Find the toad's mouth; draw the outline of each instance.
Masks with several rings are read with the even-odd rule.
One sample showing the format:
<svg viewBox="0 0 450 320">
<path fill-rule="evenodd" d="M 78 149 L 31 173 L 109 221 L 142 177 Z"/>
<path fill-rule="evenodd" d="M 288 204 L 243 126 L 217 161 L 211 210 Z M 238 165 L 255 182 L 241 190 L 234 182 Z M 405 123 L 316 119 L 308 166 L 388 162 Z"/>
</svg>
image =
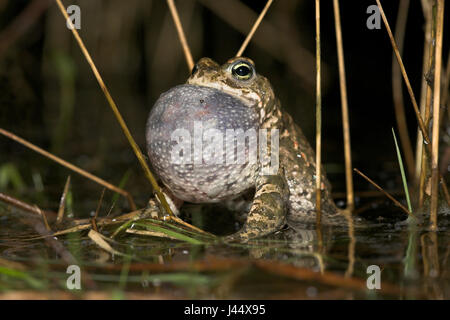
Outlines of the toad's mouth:
<svg viewBox="0 0 450 320">
<path fill-rule="evenodd" d="M 224 94 L 227 94 L 239 100 L 243 103 L 249 107 L 255 106 L 260 103 L 260 98 L 257 93 L 253 91 L 248 88 L 239 86 L 231 79 L 227 79 L 221 80 L 211 81 L 211 79 L 200 77 L 196 77 L 187 79 L 186 85 L 190 85 L 195 86 L 212 88 L 217 90 Z"/>
</svg>

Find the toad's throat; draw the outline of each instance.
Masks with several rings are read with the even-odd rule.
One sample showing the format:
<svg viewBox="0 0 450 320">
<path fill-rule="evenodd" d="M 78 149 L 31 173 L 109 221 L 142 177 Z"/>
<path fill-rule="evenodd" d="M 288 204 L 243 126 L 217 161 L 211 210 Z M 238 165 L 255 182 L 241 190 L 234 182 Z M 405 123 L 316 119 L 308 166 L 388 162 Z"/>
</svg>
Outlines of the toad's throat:
<svg viewBox="0 0 450 320">
<path fill-rule="evenodd" d="M 147 124 L 146 135 L 149 158 L 156 172 L 168 188 L 180 199 L 191 202 L 215 202 L 236 197 L 253 186 L 255 178 L 259 165 L 260 153 L 255 152 L 258 148 L 259 137 L 261 136 L 258 113 L 241 100 L 214 88 L 203 86 L 185 84 L 173 88 L 163 94 L 156 102 L 151 111 Z"/>
</svg>

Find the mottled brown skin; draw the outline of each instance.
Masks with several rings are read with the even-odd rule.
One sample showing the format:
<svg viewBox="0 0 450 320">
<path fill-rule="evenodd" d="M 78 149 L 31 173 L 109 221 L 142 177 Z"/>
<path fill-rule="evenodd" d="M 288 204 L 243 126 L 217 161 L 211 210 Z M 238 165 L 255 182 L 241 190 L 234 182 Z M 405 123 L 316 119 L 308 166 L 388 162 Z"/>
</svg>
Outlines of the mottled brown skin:
<svg viewBox="0 0 450 320">
<path fill-rule="evenodd" d="M 279 154 L 280 165 L 277 175 L 261 175 L 258 171 L 254 182 L 255 192 L 244 226 L 241 230 L 226 238 L 230 240 L 238 240 L 243 241 L 269 234 L 281 229 L 287 223 L 296 227 L 315 222 L 315 157 L 314 152 L 299 127 L 293 122 L 292 118 L 287 112 L 282 110 L 280 103 L 276 97 L 268 80 L 255 72 L 252 78 L 244 81 L 234 78 L 230 68 L 238 61 L 244 61 L 255 67 L 251 59 L 239 57 L 231 59 L 221 66 L 209 58 L 203 58 L 196 64 L 195 71 L 187 80 L 187 84 L 211 87 L 218 89 L 243 101 L 259 115 L 260 128 L 278 128 L 280 133 Z M 322 222 L 326 224 L 334 222 L 339 213 L 330 196 L 330 186 L 325 176 L 322 176 Z M 169 198 L 174 199 L 173 194 Z"/>
</svg>

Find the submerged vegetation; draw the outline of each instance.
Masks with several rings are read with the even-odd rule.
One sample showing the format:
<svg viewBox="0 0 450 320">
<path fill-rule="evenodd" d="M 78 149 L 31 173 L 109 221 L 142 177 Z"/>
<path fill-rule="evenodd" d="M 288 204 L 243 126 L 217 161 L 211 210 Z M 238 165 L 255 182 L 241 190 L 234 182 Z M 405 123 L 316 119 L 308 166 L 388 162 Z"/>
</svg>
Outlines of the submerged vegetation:
<svg viewBox="0 0 450 320">
<path fill-rule="evenodd" d="M 0 117 L 0 298 L 85 298 L 116 299 L 177 298 L 368 299 L 376 298 L 443 299 L 450 298 L 449 263 L 450 246 L 449 199 L 446 181 L 450 161 L 448 155 L 448 94 L 450 77 L 448 37 L 444 38 L 444 0 L 399 1 L 399 5 L 377 2 L 376 11 L 366 11 L 370 1 L 352 5 L 333 0 L 333 4 L 322 1 L 264 1 L 251 7 L 246 1 L 147 1 L 125 7 L 118 1 L 79 1 L 85 21 L 80 31 L 74 28 L 62 1 L 33 1 L 26 5 L 6 1 L 0 2 L 7 10 L 0 18 L 0 56 L 4 56 L 0 69 L 8 84 L 1 87 L 3 98 Z M 335 196 L 348 224 L 338 227 L 322 225 L 319 204 L 316 225 L 297 232 L 288 227 L 267 237 L 242 243 L 225 241 L 223 237 L 243 225 L 223 204 L 183 206 L 180 216 L 174 215 L 140 147 L 144 142 L 144 121 L 149 107 L 160 93 L 185 80 L 188 69 L 193 69 L 193 56 L 214 55 L 219 59 L 233 55 L 241 56 L 245 50 L 279 90 L 279 99 L 310 136 L 315 136 L 317 177 L 323 164 L 334 184 Z M 357 37 L 368 37 L 376 32 L 373 48 L 380 48 L 379 52 L 351 56 L 360 49 Z M 380 69 L 391 70 L 391 54 L 393 102 L 382 104 L 377 97 L 390 92 L 383 84 L 389 80 Z M 374 264 L 383 272 L 380 290 L 371 290 L 368 278 Z M 415 16 L 423 16 L 425 33 L 413 26 L 410 33 L 407 23 L 409 9 Z M 371 30 L 365 24 L 369 12 L 379 15 L 381 30 Z M 423 38 L 423 56 L 407 55 L 408 39 L 415 46 L 422 44 L 417 33 Z M 357 84 L 371 79 L 370 71 L 380 87 L 365 91 Z M 153 191 L 163 212 L 155 212 L 147 202 Z M 106 24 L 93 33 L 93 24 L 101 10 Z M 350 32 L 354 15 L 359 15 L 359 35 Z M 356 106 L 371 109 L 375 104 L 374 122 Z M 417 132 L 417 149 L 414 153 L 408 129 Z M 399 142 L 392 127 L 394 146 L 388 132 L 396 119 Z M 22 20 L 28 23 L 20 32 L 10 31 Z M 39 41 L 31 30 L 33 25 L 40 26 Z M 355 77 L 360 66 L 366 67 L 360 81 Z M 71 276 L 76 274 L 69 266 L 77 266 L 81 272 L 79 279 Z M 30 104 L 39 101 L 39 111 L 30 112 Z M 13 59 L 23 51 L 24 66 Z M 402 80 L 410 101 L 403 101 Z M 316 185 L 320 205 L 321 178 Z M 39 61 L 31 58 L 33 49 L 38 51 Z M 336 54 L 327 45 L 336 41 Z M 342 125 L 329 123 L 342 116 Z M 103 106 L 102 91 L 111 110 Z M 22 73 L 40 70 L 30 78 Z M 131 157 L 130 145 L 141 167 Z M 422 63 L 423 70 L 407 67 Z M 62 12 L 72 30 L 66 30 Z M 30 61 L 40 65 L 29 71 Z M 423 86 L 419 96 L 416 92 L 419 82 Z M 366 180 L 354 179 L 354 171 Z M 389 26 L 395 21 L 395 36 Z M 246 37 L 236 55 L 236 47 Z M 312 97 L 316 93 L 316 110 Z"/>
</svg>

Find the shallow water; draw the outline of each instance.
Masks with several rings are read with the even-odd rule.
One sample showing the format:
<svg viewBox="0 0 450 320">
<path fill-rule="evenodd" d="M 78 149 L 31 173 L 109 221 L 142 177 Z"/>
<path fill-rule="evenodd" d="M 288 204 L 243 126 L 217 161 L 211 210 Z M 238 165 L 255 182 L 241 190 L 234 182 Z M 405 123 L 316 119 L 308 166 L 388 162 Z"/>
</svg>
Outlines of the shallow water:
<svg viewBox="0 0 450 320">
<path fill-rule="evenodd" d="M 85 231 L 57 237 L 57 241 L 65 247 L 58 252 L 56 245 L 42 239 L 29 240 L 36 235 L 36 226 L 43 223 L 39 220 L 2 205 L 0 215 L 0 295 L 5 298 L 13 294 L 36 293 L 36 297 L 61 298 L 179 298 L 270 299 L 448 299 L 450 295 L 449 271 L 450 235 L 447 217 L 442 217 L 439 232 L 431 232 L 410 226 L 406 221 L 395 218 L 364 219 L 359 217 L 355 218 L 353 227 L 329 228 L 323 227 L 320 240 L 316 230 L 295 230 L 287 228 L 271 236 L 245 244 L 212 242 L 196 245 L 187 242 L 146 236 L 121 235 L 111 243 L 111 247 L 127 256 L 107 253 L 88 238 Z M 66 270 L 71 262 L 66 258 L 70 254 L 82 270 L 81 290 L 68 290 L 66 284 L 68 277 Z M 367 270 L 370 265 L 379 266 L 381 274 L 381 289 L 367 289 L 367 278 L 373 274 Z M 11 261 L 20 263 L 20 267 L 8 265 Z M 102 234 L 109 235 L 108 229 L 103 229 Z"/>
</svg>

